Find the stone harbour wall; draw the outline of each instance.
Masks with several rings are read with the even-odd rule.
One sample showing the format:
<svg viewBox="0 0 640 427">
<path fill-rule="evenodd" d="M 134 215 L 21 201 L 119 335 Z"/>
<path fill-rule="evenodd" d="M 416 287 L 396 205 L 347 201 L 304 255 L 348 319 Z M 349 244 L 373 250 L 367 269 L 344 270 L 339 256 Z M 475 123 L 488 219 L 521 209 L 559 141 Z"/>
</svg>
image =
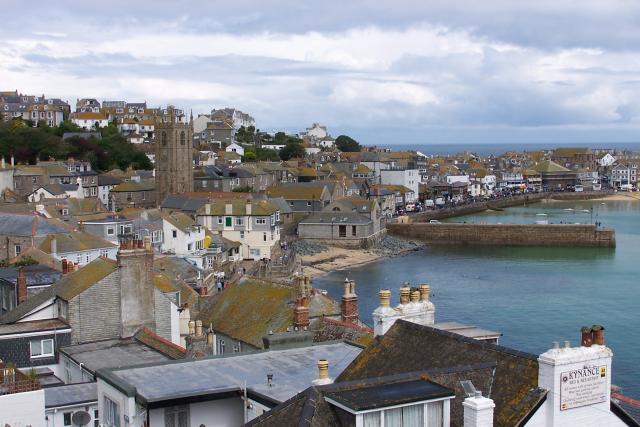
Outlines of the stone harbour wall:
<svg viewBox="0 0 640 427">
<path fill-rule="evenodd" d="M 488 245 L 539 246 L 575 246 L 598 247 L 615 247 L 615 231 L 611 229 L 596 228 L 593 224 L 578 225 L 570 224 L 534 224 L 530 225 L 510 224 L 474 224 L 444 223 L 436 224 L 422 223 L 399 224 L 387 224 L 387 231 L 390 235 L 420 240 L 432 244 Z"/>
</svg>

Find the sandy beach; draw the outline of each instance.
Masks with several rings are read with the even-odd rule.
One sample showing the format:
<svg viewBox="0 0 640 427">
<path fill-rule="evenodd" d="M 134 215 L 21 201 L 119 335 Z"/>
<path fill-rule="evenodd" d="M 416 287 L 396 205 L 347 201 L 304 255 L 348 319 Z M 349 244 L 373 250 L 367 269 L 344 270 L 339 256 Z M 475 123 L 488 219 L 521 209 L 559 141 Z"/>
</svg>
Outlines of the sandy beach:
<svg viewBox="0 0 640 427">
<path fill-rule="evenodd" d="M 640 200 L 640 193 L 636 192 L 620 192 L 600 198 L 590 199 L 596 201 L 636 201 Z"/>
<path fill-rule="evenodd" d="M 368 263 L 382 258 L 383 256 L 367 250 L 359 249 L 348 249 L 330 246 L 327 250 L 317 254 L 301 256 L 303 264 L 303 270 L 305 274 L 309 274 L 313 277 L 318 277 L 333 271 L 344 269 Z"/>
</svg>

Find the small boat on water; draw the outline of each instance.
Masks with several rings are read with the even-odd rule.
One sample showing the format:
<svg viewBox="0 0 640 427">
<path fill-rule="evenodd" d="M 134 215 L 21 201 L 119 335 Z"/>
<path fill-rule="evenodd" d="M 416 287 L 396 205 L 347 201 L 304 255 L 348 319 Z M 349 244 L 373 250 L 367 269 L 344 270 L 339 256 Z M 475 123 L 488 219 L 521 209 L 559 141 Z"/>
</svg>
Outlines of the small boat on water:
<svg viewBox="0 0 640 427">
<path fill-rule="evenodd" d="M 566 208 L 562 210 L 566 211 L 574 211 L 574 209 L 572 208 Z"/>
<path fill-rule="evenodd" d="M 545 213 L 537 213 L 536 216 L 547 216 L 547 214 Z"/>
<path fill-rule="evenodd" d="M 546 225 L 550 223 L 546 220 L 537 220 L 535 223 L 539 225 Z"/>
</svg>

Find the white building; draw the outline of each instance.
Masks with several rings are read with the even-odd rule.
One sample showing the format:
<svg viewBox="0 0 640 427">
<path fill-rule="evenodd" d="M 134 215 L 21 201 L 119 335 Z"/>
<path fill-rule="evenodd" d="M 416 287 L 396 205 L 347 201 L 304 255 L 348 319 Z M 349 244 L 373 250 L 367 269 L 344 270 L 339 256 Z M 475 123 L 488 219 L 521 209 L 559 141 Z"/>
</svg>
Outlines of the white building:
<svg viewBox="0 0 640 427">
<path fill-rule="evenodd" d="M 413 194 L 408 194 L 407 197 L 406 203 L 413 203 L 417 199 L 419 192 L 419 185 L 421 178 L 418 169 L 382 169 L 378 172 L 380 173 L 381 184 L 392 185 L 401 185 L 410 189 Z"/>
<path fill-rule="evenodd" d="M 620 164 L 612 168 L 611 173 L 611 183 L 614 188 L 621 189 L 628 189 L 631 187 L 636 185 L 637 181 L 637 170 L 638 168 L 636 164 Z"/>
<path fill-rule="evenodd" d="M 174 254 L 177 256 L 187 259 L 199 268 L 203 268 L 205 264 L 204 258 L 205 252 L 204 247 L 205 229 L 184 213 L 179 212 L 175 212 L 171 214 L 163 217 L 163 230 L 164 240 L 161 247 L 162 252 Z"/>
<path fill-rule="evenodd" d="M 607 153 L 601 158 L 597 160 L 598 165 L 603 167 L 607 167 L 611 166 L 616 162 L 616 158 L 609 153 Z"/>
<path fill-rule="evenodd" d="M 3 156 L 0 162 L 0 194 L 6 190 L 14 191 L 14 173 L 13 156 L 12 159 L 12 164 L 8 165 L 5 160 Z"/>
<path fill-rule="evenodd" d="M 313 123 L 311 127 L 307 128 L 304 134 L 312 138 L 318 139 L 319 140 L 328 136 L 328 134 L 326 126 L 322 126 L 318 123 Z"/>
<path fill-rule="evenodd" d="M 83 113 L 74 113 L 71 121 L 78 126 L 86 130 L 91 130 L 97 127 L 104 127 L 108 126 L 108 118 L 100 113 L 88 112 Z"/>
<path fill-rule="evenodd" d="M 228 200 L 205 205 L 197 211 L 197 222 L 213 232 L 217 232 L 226 239 L 241 243 L 242 258 L 247 259 L 260 260 L 266 258 L 270 260 L 273 248 L 279 245 L 280 235 L 280 212 L 276 206 L 267 200 L 251 201 Z"/>
<path fill-rule="evenodd" d="M 231 152 L 239 154 L 240 156 L 244 156 L 244 148 L 240 145 L 234 142 L 226 147 L 225 150 L 227 152 Z"/>
<path fill-rule="evenodd" d="M 446 179 L 447 184 L 451 184 L 455 182 L 459 182 L 469 184 L 470 182 L 470 177 L 467 175 L 448 175 L 447 174 Z"/>
<path fill-rule="evenodd" d="M 77 231 L 70 231 L 72 232 L 55 234 L 50 235 L 40 244 L 39 249 L 60 261 L 65 260 L 83 266 L 101 257 L 116 260 L 118 245 L 88 233 Z"/>
</svg>

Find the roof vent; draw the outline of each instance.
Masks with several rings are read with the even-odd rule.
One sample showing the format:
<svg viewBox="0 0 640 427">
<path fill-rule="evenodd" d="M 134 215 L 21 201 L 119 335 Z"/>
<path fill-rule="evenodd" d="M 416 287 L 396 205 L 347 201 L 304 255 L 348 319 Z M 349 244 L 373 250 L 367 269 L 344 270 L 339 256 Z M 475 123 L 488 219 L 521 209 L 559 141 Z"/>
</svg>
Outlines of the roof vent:
<svg viewBox="0 0 640 427">
<path fill-rule="evenodd" d="M 471 380 L 464 380 L 460 381 L 460 383 L 463 388 L 466 395 L 466 397 L 472 397 L 476 396 L 477 391 Z"/>
</svg>

